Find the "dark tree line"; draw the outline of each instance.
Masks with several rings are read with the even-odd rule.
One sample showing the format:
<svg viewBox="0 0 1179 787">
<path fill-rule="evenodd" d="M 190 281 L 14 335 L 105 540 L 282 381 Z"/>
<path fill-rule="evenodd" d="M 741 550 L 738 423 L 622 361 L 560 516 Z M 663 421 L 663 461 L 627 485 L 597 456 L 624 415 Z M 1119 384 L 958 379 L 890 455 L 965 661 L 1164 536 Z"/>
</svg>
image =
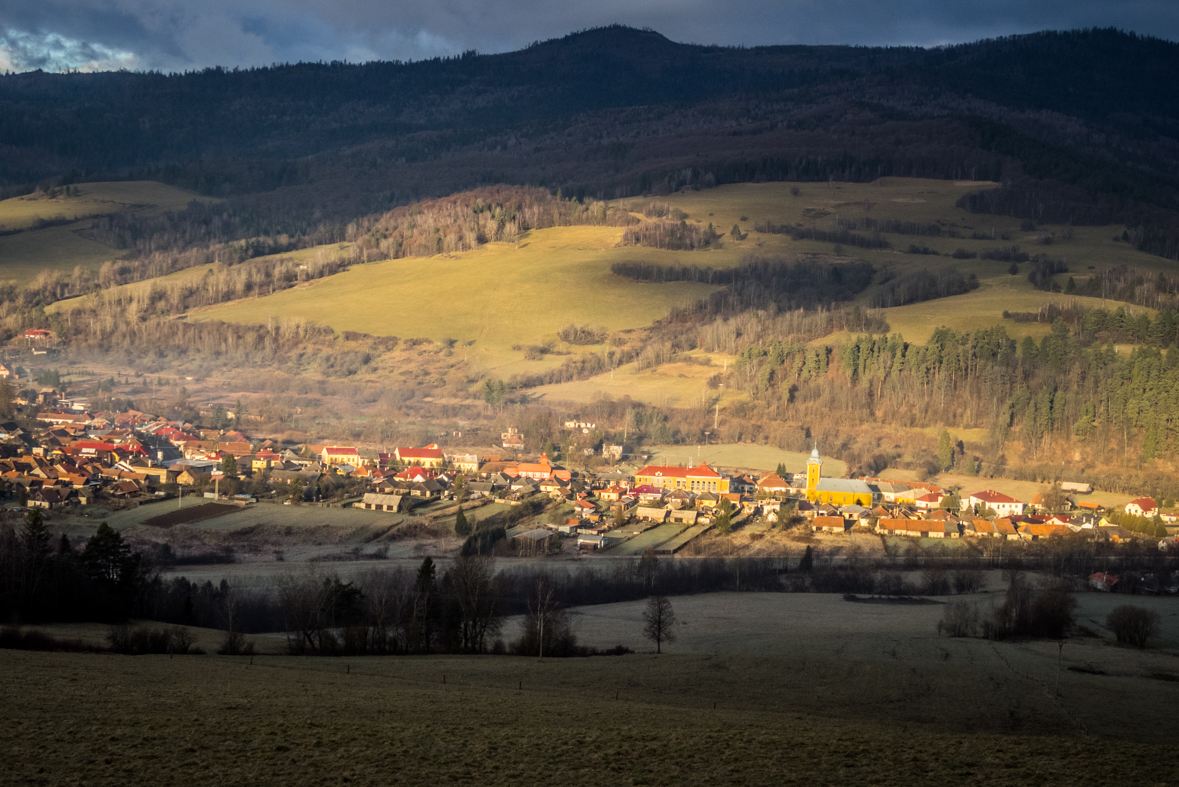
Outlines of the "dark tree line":
<svg viewBox="0 0 1179 787">
<path fill-rule="evenodd" d="M 836 222 L 838 228 L 853 231 L 868 231 L 872 233 L 885 233 L 922 236 L 955 238 L 960 237 L 959 232 L 952 228 L 947 228 L 935 223 L 925 223 L 893 219 L 877 219 L 865 216 L 848 218 L 839 217 Z"/>
<path fill-rule="evenodd" d="M 869 263 L 858 261 L 836 264 L 812 262 L 790 262 L 774 258 L 747 257 L 740 265 L 733 268 L 716 270 L 706 267 L 678 265 L 662 266 L 635 262 L 617 263 L 612 266 L 612 273 L 639 281 L 691 281 L 721 285 L 727 288 L 694 305 L 674 312 L 669 320 L 698 320 L 703 316 L 729 315 L 752 309 L 772 307 L 783 310 L 802 308 L 814 309 L 849 300 L 870 284 L 875 271 Z"/>
<path fill-rule="evenodd" d="M 959 271 L 952 269 L 932 273 L 927 270 L 918 271 L 882 283 L 872 295 L 869 303 L 872 308 L 884 308 L 920 302 L 962 294 L 978 288 L 979 284 L 975 274 L 964 275 Z"/>
<path fill-rule="evenodd" d="M 1064 305 L 1053 303 L 1044 304 L 1037 312 L 1004 312 L 1004 318 L 1020 323 L 1033 322 L 1051 324 L 1060 319 L 1069 327 L 1072 334 L 1082 345 L 1128 344 L 1143 345 L 1163 349 L 1179 344 L 1179 311 L 1172 309 L 1162 309 L 1153 316 L 1146 312 L 1134 314 L 1122 306 L 1112 310 L 1086 308 L 1076 302 Z"/>
<path fill-rule="evenodd" d="M 1159 271 L 1150 271 L 1124 266 L 1103 269 L 1088 278 L 1070 285 L 1067 292 L 1085 296 L 1106 298 L 1156 309 L 1179 309 L 1179 276 Z"/>
<path fill-rule="evenodd" d="M 132 613 L 144 582 L 147 568 L 139 554 L 132 551 L 119 534 L 103 522 L 81 551 L 75 549 L 67 537 L 55 538 L 43 521 L 40 510 L 33 509 L 20 524 L 0 523 L 0 619 L 28 622 L 77 621 L 120 621 Z"/>
<path fill-rule="evenodd" d="M 857 234 L 843 227 L 833 230 L 824 230 L 819 228 L 794 225 L 777 225 L 767 220 L 759 225 L 755 225 L 755 231 L 771 234 L 788 234 L 795 240 L 813 240 L 870 249 L 886 249 L 891 247 L 888 241 L 878 229 L 868 236 Z"/>
</svg>

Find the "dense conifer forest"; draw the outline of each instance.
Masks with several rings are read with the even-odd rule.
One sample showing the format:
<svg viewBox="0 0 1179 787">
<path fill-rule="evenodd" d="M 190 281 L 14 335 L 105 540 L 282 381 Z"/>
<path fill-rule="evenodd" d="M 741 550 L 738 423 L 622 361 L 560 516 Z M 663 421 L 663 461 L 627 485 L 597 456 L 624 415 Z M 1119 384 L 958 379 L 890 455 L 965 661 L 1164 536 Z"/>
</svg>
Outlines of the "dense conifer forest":
<svg viewBox="0 0 1179 787">
<path fill-rule="evenodd" d="M 0 187 L 6 196 L 27 192 L 38 184 L 125 177 L 159 180 L 232 200 L 216 209 L 196 205 L 144 227 L 109 221 L 96 231 L 130 249 L 150 237 L 152 249 L 286 235 L 332 242 L 350 221 L 400 205 L 493 183 L 530 184 L 585 200 L 763 180 L 866 181 L 888 175 L 1002 181 L 1003 187 L 962 198 L 966 209 L 1071 224 L 1122 223 L 1137 229 L 1132 240 L 1140 248 L 1172 258 L 1179 256 L 1179 161 L 1173 153 L 1179 119 L 1179 45 L 1111 30 L 1048 32 L 939 48 L 804 46 L 734 48 L 677 44 L 652 31 L 613 27 L 586 31 L 503 55 L 465 55 L 422 62 L 305 63 L 244 70 L 219 68 L 189 73 L 20 74 L 0 77 Z"/>
</svg>

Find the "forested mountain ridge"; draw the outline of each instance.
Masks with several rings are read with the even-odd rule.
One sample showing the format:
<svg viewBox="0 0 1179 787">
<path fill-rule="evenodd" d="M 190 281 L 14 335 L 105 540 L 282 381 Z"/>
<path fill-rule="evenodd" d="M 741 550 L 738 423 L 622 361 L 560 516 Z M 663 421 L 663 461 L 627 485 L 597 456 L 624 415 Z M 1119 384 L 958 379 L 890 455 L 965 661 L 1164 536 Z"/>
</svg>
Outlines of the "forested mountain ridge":
<svg viewBox="0 0 1179 787">
<path fill-rule="evenodd" d="M 970 207 L 1046 220 L 1146 225 L 1143 246 L 1171 257 L 1179 250 L 1179 44 L 1107 30 L 1049 32 L 936 49 L 784 46 L 746 49 L 677 44 L 651 31 L 614 27 L 587 31 L 501 55 L 474 55 L 413 63 L 305 64 L 246 70 L 211 69 L 192 73 L 17 74 L 0 78 L 0 183 L 14 193 L 40 180 L 129 176 L 158 179 L 217 196 L 237 196 L 234 206 L 251 214 L 237 234 L 301 233 L 419 199 L 491 183 L 523 183 L 605 198 L 753 180 L 868 180 L 887 175 L 1002 180 L 1006 190 Z"/>
</svg>

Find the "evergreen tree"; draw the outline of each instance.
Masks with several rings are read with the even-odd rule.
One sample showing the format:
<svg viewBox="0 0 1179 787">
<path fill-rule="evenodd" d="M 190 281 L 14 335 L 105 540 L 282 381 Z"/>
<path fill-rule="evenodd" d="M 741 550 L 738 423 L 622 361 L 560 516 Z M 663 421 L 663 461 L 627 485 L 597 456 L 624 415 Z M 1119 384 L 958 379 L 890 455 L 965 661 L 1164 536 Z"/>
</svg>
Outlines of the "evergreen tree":
<svg viewBox="0 0 1179 787">
<path fill-rule="evenodd" d="M 799 570 L 802 572 L 810 572 L 813 567 L 814 559 L 812 547 L 808 545 L 805 550 L 804 554 L 799 563 Z"/>
<path fill-rule="evenodd" d="M 953 443 L 948 431 L 943 429 L 940 433 L 937 453 L 940 467 L 943 472 L 949 470 L 953 465 Z"/>
<path fill-rule="evenodd" d="M 455 528 L 456 535 L 465 536 L 470 534 L 471 530 L 471 526 L 461 506 L 456 515 Z"/>
<path fill-rule="evenodd" d="M 718 533 L 724 535 L 728 535 L 731 531 L 731 515 L 733 507 L 731 502 L 726 498 L 721 499 L 718 512 L 715 522 L 715 527 Z"/>
</svg>

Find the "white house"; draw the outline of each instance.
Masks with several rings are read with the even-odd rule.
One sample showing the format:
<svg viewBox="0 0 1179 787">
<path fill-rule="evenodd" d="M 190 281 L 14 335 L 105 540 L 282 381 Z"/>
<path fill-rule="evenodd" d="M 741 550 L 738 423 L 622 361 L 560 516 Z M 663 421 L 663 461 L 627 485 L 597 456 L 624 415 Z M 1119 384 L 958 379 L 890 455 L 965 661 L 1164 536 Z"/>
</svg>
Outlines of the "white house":
<svg viewBox="0 0 1179 787">
<path fill-rule="evenodd" d="M 985 490 L 973 494 L 962 500 L 962 510 L 972 509 L 976 506 L 993 509 L 999 517 L 1006 517 L 1023 515 L 1025 504 L 1013 498 L 993 490 Z"/>
</svg>

